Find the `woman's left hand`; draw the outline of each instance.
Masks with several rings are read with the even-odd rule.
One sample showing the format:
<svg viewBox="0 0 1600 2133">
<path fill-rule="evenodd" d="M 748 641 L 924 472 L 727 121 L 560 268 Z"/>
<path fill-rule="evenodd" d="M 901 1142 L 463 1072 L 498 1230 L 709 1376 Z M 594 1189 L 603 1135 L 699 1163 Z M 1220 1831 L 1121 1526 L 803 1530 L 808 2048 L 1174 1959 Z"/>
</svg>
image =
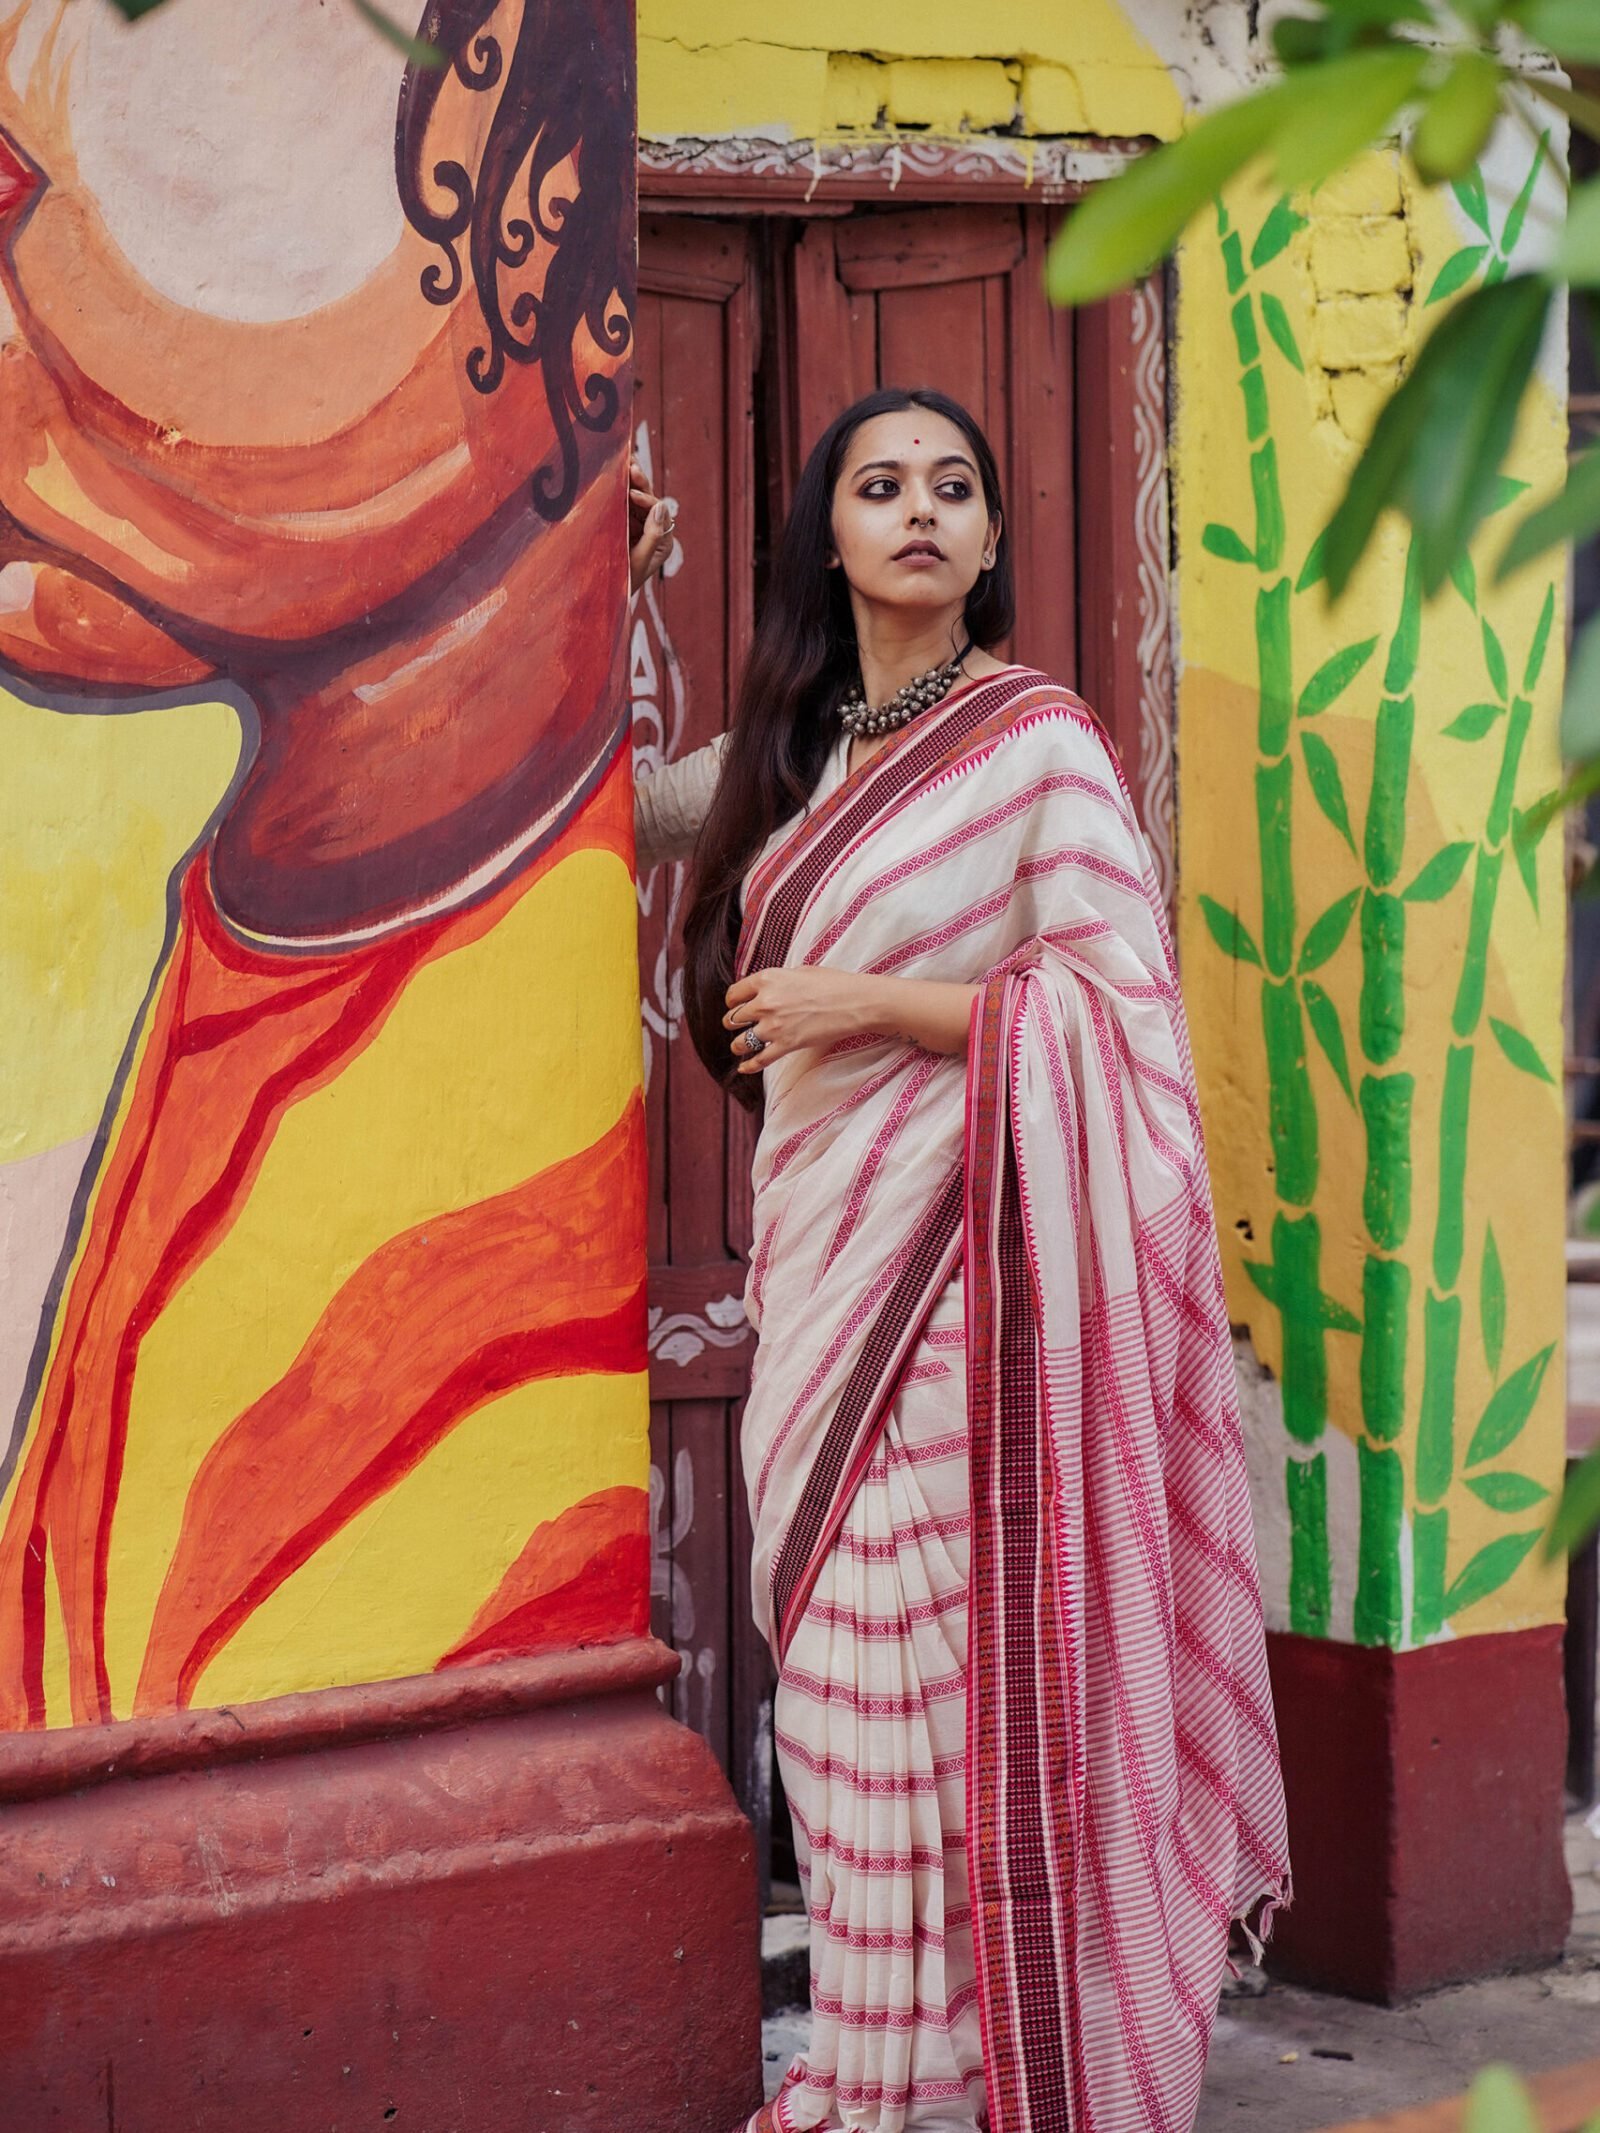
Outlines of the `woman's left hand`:
<svg viewBox="0 0 1600 2133">
<path fill-rule="evenodd" d="M 863 1016 L 872 982 L 859 974 L 822 967 L 768 968 L 736 982 L 726 993 L 728 1011 L 723 1018 L 740 1075 L 758 1074 L 779 1058 L 800 1050 L 823 1049 L 870 1026 Z M 760 1051 L 750 1054 L 748 1047 L 750 1035 L 762 1040 Z"/>
</svg>

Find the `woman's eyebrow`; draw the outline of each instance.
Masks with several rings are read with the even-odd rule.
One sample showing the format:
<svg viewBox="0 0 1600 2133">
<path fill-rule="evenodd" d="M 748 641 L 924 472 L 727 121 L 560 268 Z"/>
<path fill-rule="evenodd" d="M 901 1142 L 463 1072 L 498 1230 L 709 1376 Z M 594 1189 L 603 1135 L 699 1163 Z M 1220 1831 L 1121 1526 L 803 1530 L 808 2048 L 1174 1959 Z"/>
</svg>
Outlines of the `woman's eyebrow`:
<svg viewBox="0 0 1600 2133">
<path fill-rule="evenodd" d="M 905 462 L 898 459 L 878 459 L 863 463 L 854 470 L 855 477 L 872 470 L 903 471 Z M 961 465 L 976 474 L 976 469 L 971 460 L 961 453 L 951 453 L 940 457 L 932 463 L 935 469 L 951 465 Z"/>
</svg>

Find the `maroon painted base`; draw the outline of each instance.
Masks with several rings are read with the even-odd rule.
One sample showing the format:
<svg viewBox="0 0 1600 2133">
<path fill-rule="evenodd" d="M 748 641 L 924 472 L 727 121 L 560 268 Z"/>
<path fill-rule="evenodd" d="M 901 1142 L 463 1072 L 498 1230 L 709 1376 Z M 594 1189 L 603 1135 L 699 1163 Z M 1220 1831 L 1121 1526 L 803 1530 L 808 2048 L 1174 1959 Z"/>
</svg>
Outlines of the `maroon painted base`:
<svg viewBox="0 0 1600 2133">
<path fill-rule="evenodd" d="M 1561 1627 L 1475 1636 L 1399 1653 L 1287 1635 L 1269 1635 L 1268 1647 L 1287 1791 L 1295 1902 L 1276 1924 L 1267 1962 L 1274 1976 L 1386 2004 L 1450 1983 L 1548 1962 L 1560 1955 L 1572 1911 L 1562 1846 L 1565 1745 Z"/>
<path fill-rule="evenodd" d="M 749 1832 L 703 1742 L 667 1717 L 653 1692 L 677 1662 L 644 1639 L 629 1645 L 181 1718 L 0 1743 L 0 2069 L 0 2123 L 11 2133 L 309 2133 L 309 2129 L 477 2133 L 714 2133 L 760 2102 L 756 1876 Z"/>
</svg>

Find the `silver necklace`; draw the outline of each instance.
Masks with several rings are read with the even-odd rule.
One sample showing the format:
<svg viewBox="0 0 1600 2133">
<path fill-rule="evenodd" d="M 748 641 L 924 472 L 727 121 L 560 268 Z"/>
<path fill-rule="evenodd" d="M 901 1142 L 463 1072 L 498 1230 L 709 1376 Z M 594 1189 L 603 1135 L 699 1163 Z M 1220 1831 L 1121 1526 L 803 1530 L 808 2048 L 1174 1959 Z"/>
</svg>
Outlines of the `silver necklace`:
<svg viewBox="0 0 1600 2133">
<path fill-rule="evenodd" d="M 909 680 L 885 703 L 875 708 L 868 706 L 863 685 L 859 679 L 839 707 L 838 717 L 849 738 L 872 737 L 897 729 L 942 699 L 951 689 L 971 648 L 970 644 L 949 661 Z"/>
</svg>

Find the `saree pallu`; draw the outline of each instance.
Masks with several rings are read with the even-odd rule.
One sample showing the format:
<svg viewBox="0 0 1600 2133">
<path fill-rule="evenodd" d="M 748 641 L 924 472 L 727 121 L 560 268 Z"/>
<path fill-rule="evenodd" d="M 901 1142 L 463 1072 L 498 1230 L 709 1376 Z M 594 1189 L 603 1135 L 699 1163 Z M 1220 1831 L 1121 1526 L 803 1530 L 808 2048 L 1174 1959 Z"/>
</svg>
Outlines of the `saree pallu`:
<svg viewBox="0 0 1600 2133">
<path fill-rule="evenodd" d="M 781 1668 L 775 1724 L 812 1919 L 813 2041 L 758 2124 L 926 2133 L 1186 2133 L 1193 2123 L 1232 1919 L 1267 1920 L 1289 1891 L 1285 1828 L 1229 1335 L 1184 1018 L 1156 884 L 1117 768 L 1085 707 L 1042 675 L 1015 668 L 957 691 L 849 777 L 840 754 L 805 816 L 774 840 L 748 880 L 740 972 L 798 963 L 981 985 L 965 1061 L 870 1037 L 779 1060 L 767 1071 L 747 1305 L 760 1337 L 742 1444 L 754 1526 L 753 1598 Z"/>
</svg>

